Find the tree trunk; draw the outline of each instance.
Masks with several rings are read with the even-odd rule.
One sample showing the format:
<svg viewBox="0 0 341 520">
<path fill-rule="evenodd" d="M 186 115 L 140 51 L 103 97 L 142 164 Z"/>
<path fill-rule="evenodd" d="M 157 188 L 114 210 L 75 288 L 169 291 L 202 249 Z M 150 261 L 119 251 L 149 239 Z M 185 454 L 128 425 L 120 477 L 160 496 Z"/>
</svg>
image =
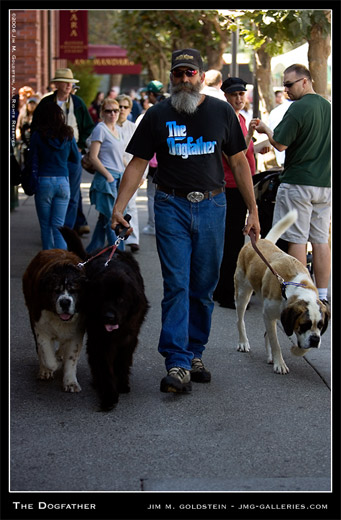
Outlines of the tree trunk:
<svg viewBox="0 0 341 520">
<path fill-rule="evenodd" d="M 224 65 L 223 56 L 226 47 L 224 47 L 224 50 L 220 49 L 215 49 L 208 47 L 207 50 L 207 70 L 214 69 L 220 71 Z"/>
<path fill-rule="evenodd" d="M 160 63 L 149 64 L 148 69 L 148 76 L 154 80 L 160 81 L 164 86 L 164 92 L 166 92 L 169 81 L 169 63 L 163 63 L 163 60 L 160 60 Z"/>
<path fill-rule="evenodd" d="M 214 22 L 210 21 L 208 24 L 203 17 L 203 29 L 202 29 L 204 41 L 208 43 L 206 47 L 207 63 L 207 70 L 213 69 L 221 71 L 224 64 L 223 55 L 226 51 L 226 49 L 230 40 L 230 32 L 225 28 L 221 28 L 217 20 Z M 219 38 L 215 45 L 208 45 L 211 40 L 212 28 L 219 34 Z"/>
<path fill-rule="evenodd" d="M 111 74 L 110 77 L 110 85 L 109 89 L 112 87 L 116 86 L 119 87 L 121 86 L 122 78 L 123 75 L 121 74 Z"/>
<path fill-rule="evenodd" d="M 313 87 L 315 92 L 328 99 L 327 82 L 327 70 L 328 72 L 327 60 L 330 54 L 331 49 L 330 40 L 330 35 L 323 35 L 320 26 L 316 24 L 312 27 L 310 39 L 308 41 L 309 45 L 308 54 L 309 68 L 313 81 Z"/>
<path fill-rule="evenodd" d="M 259 95 L 261 101 L 263 105 L 268 113 L 274 108 L 275 104 L 274 93 L 272 85 L 271 64 L 271 56 L 264 51 L 264 46 L 256 51 L 256 75 L 258 83 Z"/>
</svg>

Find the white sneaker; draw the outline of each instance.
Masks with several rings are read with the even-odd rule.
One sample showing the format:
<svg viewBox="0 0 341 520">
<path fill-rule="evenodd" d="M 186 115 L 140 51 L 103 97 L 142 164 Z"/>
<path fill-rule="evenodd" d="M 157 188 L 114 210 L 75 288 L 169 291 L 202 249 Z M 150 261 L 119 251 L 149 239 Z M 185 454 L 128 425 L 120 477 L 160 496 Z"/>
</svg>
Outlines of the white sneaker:
<svg viewBox="0 0 341 520">
<path fill-rule="evenodd" d="M 142 233 L 144 234 L 151 235 L 155 235 L 155 228 L 154 228 L 149 225 L 147 225 L 147 226 L 143 228 Z"/>
</svg>

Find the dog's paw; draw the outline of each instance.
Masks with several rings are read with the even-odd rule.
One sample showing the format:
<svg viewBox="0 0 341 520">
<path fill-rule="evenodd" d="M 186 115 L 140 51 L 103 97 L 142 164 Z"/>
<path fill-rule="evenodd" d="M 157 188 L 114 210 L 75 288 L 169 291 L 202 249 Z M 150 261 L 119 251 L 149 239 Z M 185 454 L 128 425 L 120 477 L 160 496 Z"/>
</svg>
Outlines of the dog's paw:
<svg viewBox="0 0 341 520">
<path fill-rule="evenodd" d="M 289 373 L 289 369 L 283 360 L 281 363 L 278 363 L 274 362 L 274 368 L 273 366 L 274 373 L 283 375 Z"/>
<path fill-rule="evenodd" d="M 130 388 L 129 384 L 123 383 L 118 385 L 118 392 L 121 393 L 128 393 L 130 392 Z"/>
<path fill-rule="evenodd" d="M 246 343 L 239 343 L 237 349 L 237 351 L 244 352 L 249 352 L 250 350 L 250 346 L 248 342 L 244 342 Z"/>
<path fill-rule="evenodd" d="M 63 360 L 63 352 L 59 349 L 58 349 L 55 354 L 57 362 L 61 367 Z"/>
<path fill-rule="evenodd" d="M 115 408 L 118 402 L 118 397 L 116 400 L 116 398 L 113 400 L 106 400 L 101 402 L 100 407 L 100 411 L 105 412 L 109 412 Z"/>
<path fill-rule="evenodd" d="M 63 389 L 65 392 L 74 393 L 79 392 L 81 391 L 81 387 L 77 381 L 73 381 L 69 382 L 64 382 L 63 385 Z"/>
<path fill-rule="evenodd" d="M 43 380 L 53 379 L 54 375 L 54 371 L 46 368 L 40 368 L 38 375 L 38 379 Z"/>
</svg>

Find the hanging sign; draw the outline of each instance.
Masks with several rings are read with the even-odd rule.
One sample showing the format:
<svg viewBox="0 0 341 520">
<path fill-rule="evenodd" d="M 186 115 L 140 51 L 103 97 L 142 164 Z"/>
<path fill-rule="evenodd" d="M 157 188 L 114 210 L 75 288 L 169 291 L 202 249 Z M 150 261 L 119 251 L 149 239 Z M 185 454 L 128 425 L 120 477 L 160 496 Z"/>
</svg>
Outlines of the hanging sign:
<svg viewBox="0 0 341 520">
<path fill-rule="evenodd" d="M 78 10 L 60 10 L 59 15 L 59 58 L 72 60 L 77 59 L 86 59 L 88 56 L 88 11 Z"/>
</svg>

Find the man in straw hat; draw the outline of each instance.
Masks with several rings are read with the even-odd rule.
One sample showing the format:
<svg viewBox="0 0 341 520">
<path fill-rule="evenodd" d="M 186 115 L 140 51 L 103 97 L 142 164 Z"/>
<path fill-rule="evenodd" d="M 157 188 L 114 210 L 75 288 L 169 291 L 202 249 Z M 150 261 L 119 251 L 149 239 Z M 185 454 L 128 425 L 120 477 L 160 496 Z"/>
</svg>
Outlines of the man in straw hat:
<svg viewBox="0 0 341 520">
<path fill-rule="evenodd" d="M 55 85 L 56 90 L 42 99 L 38 105 L 35 111 L 32 122 L 31 133 L 35 130 L 35 122 L 37 117 L 41 111 L 47 108 L 49 104 L 56 103 L 61 107 L 64 112 L 67 124 L 73 128 L 81 159 L 81 152 L 84 151 L 86 146 L 85 141 L 90 134 L 94 126 L 93 122 L 86 106 L 83 100 L 72 92 L 74 85 L 80 82 L 74 78 L 72 70 L 68 68 L 61 68 L 56 70 L 55 75 L 50 81 Z M 89 232 L 90 230 L 81 209 L 81 199 L 80 186 L 82 170 L 81 164 L 79 160 L 79 164 L 73 163 L 69 163 L 70 192 L 70 200 L 65 220 L 65 225 L 71 228 L 84 228 L 85 232 Z"/>
</svg>

